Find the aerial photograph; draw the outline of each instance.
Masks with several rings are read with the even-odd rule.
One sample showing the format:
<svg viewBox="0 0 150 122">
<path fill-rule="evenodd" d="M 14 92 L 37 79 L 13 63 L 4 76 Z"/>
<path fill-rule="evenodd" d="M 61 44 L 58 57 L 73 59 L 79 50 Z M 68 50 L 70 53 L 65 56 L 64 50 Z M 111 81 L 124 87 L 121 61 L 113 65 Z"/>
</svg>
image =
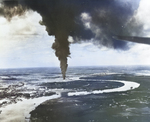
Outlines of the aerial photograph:
<svg viewBox="0 0 150 122">
<path fill-rule="evenodd" d="M 150 0 L 0 0 L 0 122 L 149 122 L 150 120 Z"/>
</svg>

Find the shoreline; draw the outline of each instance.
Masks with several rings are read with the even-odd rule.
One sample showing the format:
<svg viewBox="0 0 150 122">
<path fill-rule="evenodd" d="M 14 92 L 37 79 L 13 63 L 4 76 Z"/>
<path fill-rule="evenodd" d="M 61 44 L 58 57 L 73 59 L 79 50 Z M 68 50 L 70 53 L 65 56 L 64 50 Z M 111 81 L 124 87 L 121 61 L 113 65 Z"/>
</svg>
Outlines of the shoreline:
<svg viewBox="0 0 150 122">
<path fill-rule="evenodd" d="M 60 98 L 61 96 L 61 94 L 55 94 L 51 96 L 47 96 L 31 99 L 26 99 L 22 98 L 22 101 L 19 101 L 15 104 L 11 104 L 0 108 L 1 113 L 0 114 L 0 118 L 1 122 L 9 122 L 7 121 L 16 122 L 29 122 L 30 118 L 30 112 L 33 110 L 42 103 L 48 100 Z"/>
<path fill-rule="evenodd" d="M 76 92 L 70 92 L 69 91 L 68 96 L 79 96 L 93 94 L 98 94 L 107 93 L 118 92 L 122 92 L 134 89 L 139 87 L 141 85 L 138 83 L 130 81 L 126 81 L 114 80 L 106 80 L 108 81 L 115 82 L 119 82 L 124 84 L 124 86 L 117 88 L 110 89 L 100 90 L 95 90 L 90 92 L 86 91 Z"/>
</svg>

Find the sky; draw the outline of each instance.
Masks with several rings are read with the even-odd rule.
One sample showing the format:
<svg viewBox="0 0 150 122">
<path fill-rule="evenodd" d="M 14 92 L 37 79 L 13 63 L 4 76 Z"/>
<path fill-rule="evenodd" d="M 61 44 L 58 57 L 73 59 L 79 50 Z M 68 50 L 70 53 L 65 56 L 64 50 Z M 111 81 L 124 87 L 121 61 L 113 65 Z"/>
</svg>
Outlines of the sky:
<svg viewBox="0 0 150 122">
<path fill-rule="evenodd" d="M 47 32 L 45 31 L 46 27 L 39 24 L 39 21 L 43 19 L 37 12 L 27 11 L 24 15 L 20 16 L 14 16 L 10 22 L 5 17 L 0 16 L 0 68 L 12 68 L 35 67 L 59 67 L 59 61 L 55 55 L 55 51 L 51 48 L 54 41 L 54 36 L 49 36 Z M 131 48 L 128 50 L 117 50 L 111 49 L 107 47 L 95 44 L 95 46 L 91 41 L 85 42 L 80 41 L 80 43 L 70 44 L 70 50 L 71 54 L 69 59 L 68 57 L 68 66 L 93 66 L 116 65 L 150 65 L 150 45 L 140 44 L 130 42 Z M 144 24 L 143 32 L 142 36 L 146 37 L 150 37 L 150 1 L 146 0 L 140 0 L 139 6 L 137 10 L 134 15 L 137 18 Z M 70 43 L 74 41 L 70 35 L 69 39 Z M 85 24 L 88 26 L 88 23 Z"/>
</svg>

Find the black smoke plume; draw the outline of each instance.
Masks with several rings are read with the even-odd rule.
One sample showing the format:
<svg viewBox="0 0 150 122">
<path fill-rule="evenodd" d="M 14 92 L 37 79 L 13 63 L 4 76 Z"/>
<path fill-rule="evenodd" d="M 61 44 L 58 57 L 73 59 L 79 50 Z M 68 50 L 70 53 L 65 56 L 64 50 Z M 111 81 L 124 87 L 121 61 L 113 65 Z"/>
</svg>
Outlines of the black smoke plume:
<svg viewBox="0 0 150 122">
<path fill-rule="evenodd" d="M 127 50 L 129 48 L 127 42 L 119 41 L 111 37 L 114 35 L 129 35 L 127 36 L 139 34 L 142 29 L 142 25 L 138 23 L 138 21 L 134 18 L 135 10 L 139 7 L 135 4 L 130 4 L 130 2 L 122 2 L 118 0 L 4 0 L 1 4 L 0 11 L 0 15 L 1 15 L 11 20 L 12 17 L 16 15 L 22 15 L 25 11 L 32 10 L 38 12 L 42 17 L 42 21 L 40 21 L 40 24 L 45 26 L 47 31 L 49 35 L 55 36 L 55 41 L 52 47 L 55 51 L 56 55 L 60 61 L 60 65 L 64 80 L 68 64 L 67 63 L 67 58 L 70 54 L 69 47 L 68 36 L 72 36 L 74 40 L 74 43 L 81 41 L 89 41 L 87 40 L 93 41 L 94 44 L 99 45 L 105 46 L 110 48 Z"/>
</svg>

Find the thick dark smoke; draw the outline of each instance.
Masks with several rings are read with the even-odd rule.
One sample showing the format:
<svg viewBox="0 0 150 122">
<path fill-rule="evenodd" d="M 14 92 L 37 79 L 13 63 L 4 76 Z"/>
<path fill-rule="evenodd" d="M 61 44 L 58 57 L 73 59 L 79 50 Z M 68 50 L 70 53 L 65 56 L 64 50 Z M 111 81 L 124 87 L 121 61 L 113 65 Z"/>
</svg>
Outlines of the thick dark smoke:
<svg viewBox="0 0 150 122">
<path fill-rule="evenodd" d="M 56 55 L 60 61 L 60 65 L 64 80 L 68 64 L 67 63 L 67 58 L 70 54 L 69 47 L 68 36 L 72 36 L 74 40 L 74 43 L 81 41 L 93 40 L 93 44 L 100 45 L 116 49 L 120 49 L 127 50 L 128 46 L 127 42 L 119 41 L 111 37 L 114 35 L 134 35 L 139 34 L 142 27 L 138 22 L 133 16 L 135 14 L 135 10 L 138 6 L 134 4 L 134 8 L 130 3 L 124 2 L 117 0 L 3 0 L 2 4 L 0 8 L 0 15 L 4 16 L 10 20 L 13 16 L 18 15 L 22 15 L 25 11 L 32 10 L 38 12 L 42 16 L 42 20 L 39 24 L 46 26 L 46 30 L 49 35 L 55 36 L 55 41 L 52 47 L 55 51 Z"/>
<path fill-rule="evenodd" d="M 25 7 L 17 3 L 19 2 L 15 0 L 10 1 L 6 0 L 7 1 L 3 2 L 5 3 L 0 6 L 0 16 L 4 16 L 6 18 L 10 21 L 13 16 L 19 15 L 20 16 L 24 14 L 25 12 Z"/>
</svg>

